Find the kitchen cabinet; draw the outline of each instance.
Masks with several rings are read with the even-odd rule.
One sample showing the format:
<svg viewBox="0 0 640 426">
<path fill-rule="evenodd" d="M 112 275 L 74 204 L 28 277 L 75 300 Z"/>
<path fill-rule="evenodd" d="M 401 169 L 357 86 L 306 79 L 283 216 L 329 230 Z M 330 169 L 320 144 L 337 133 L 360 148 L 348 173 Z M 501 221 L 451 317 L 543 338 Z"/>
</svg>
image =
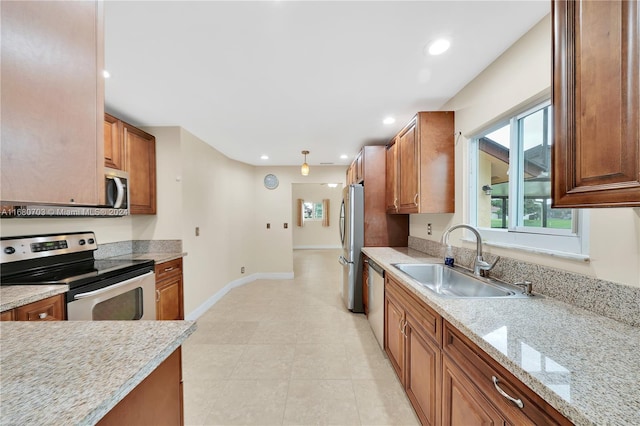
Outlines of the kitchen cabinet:
<svg viewBox="0 0 640 426">
<path fill-rule="evenodd" d="M 468 418 L 478 419 L 478 424 L 556 425 L 569 425 L 573 424 L 467 338 L 451 324 L 445 321 L 443 327 L 443 351 L 444 355 L 443 370 L 443 425 L 460 425 L 457 419 Z M 498 388 L 510 397 L 513 401 L 501 394 Z M 481 419 L 488 423 L 481 423 Z"/>
<path fill-rule="evenodd" d="M 407 395 L 421 422 L 428 425 L 436 425 L 440 423 L 440 398 L 441 350 L 439 345 L 441 317 L 425 305 L 415 299 L 403 290 L 401 285 L 388 275 L 385 279 L 385 349 L 392 365 L 405 389 Z"/>
<path fill-rule="evenodd" d="M 554 142 L 552 148 L 552 207 L 619 207 L 640 206 L 640 85 L 639 14 L 637 1 L 583 1 L 553 1 L 552 6 L 553 34 L 553 80 Z"/>
<path fill-rule="evenodd" d="M 157 202 L 155 137 L 134 126 L 111 115 L 104 113 L 104 166 L 126 171 L 129 173 L 129 202 L 130 214 L 156 214 Z"/>
<path fill-rule="evenodd" d="M 386 181 L 385 186 L 385 195 L 386 213 L 398 213 L 398 196 L 397 191 L 398 187 L 397 180 L 397 146 L 398 148 L 397 137 L 386 147 L 385 172 Z"/>
<path fill-rule="evenodd" d="M 92 1 L 74 2 L 32 2 L 8 1 L 0 3 L 2 35 L 1 69 L 2 79 L 1 104 L 2 111 L 1 162 L 2 201 L 20 203 L 98 205 L 104 192 L 103 166 L 102 123 L 104 99 L 103 64 L 103 2 Z"/>
<path fill-rule="evenodd" d="M 156 320 L 184 320 L 184 314 L 183 277 L 182 258 L 181 258 L 155 265 L 156 283 Z"/>
<path fill-rule="evenodd" d="M 394 163 L 387 166 L 388 179 L 395 180 L 395 190 L 386 188 L 386 202 L 387 212 L 408 214 L 413 213 L 453 213 L 455 209 L 454 184 L 455 185 L 454 164 L 454 112 L 450 111 L 440 112 L 419 112 L 396 136 L 388 146 L 387 160 Z"/>
<path fill-rule="evenodd" d="M 122 137 L 122 122 L 112 115 L 105 113 L 104 116 L 104 153 L 105 167 L 121 170 L 124 170 L 124 141 Z"/>
<path fill-rule="evenodd" d="M 61 321 L 66 319 L 65 308 L 65 302 L 64 295 L 60 294 L 15 308 L 11 310 L 2 312 L 0 320 L 5 321 Z"/>
<path fill-rule="evenodd" d="M 356 157 L 349 167 L 347 171 L 347 184 L 358 184 L 364 182 L 364 157 L 362 149 Z"/>
<path fill-rule="evenodd" d="M 363 255 L 363 276 L 362 280 L 363 286 L 362 292 L 363 298 L 363 307 L 365 316 L 368 316 L 369 296 L 369 271 L 368 260 L 367 256 Z"/>
<path fill-rule="evenodd" d="M 408 242 L 409 228 L 408 216 L 386 215 L 385 198 L 386 179 L 385 170 L 385 147 L 380 145 L 374 146 L 364 146 L 350 168 L 354 177 L 360 174 L 364 189 L 364 247 L 406 247 Z"/>
<path fill-rule="evenodd" d="M 421 423 L 427 425 L 491 424 L 500 425 L 512 424 L 523 425 L 568 425 L 573 424 L 531 390 L 459 331 L 387 273 L 385 279 L 385 326 L 384 347 L 390 361 Z M 522 404 L 521 408 L 498 392 L 497 387 Z"/>
<path fill-rule="evenodd" d="M 179 347 L 148 376 L 96 424 L 100 426 L 143 425 L 184 425 L 183 402 L 183 386 L 181 362 L 181 348 Z"/>
</svg>

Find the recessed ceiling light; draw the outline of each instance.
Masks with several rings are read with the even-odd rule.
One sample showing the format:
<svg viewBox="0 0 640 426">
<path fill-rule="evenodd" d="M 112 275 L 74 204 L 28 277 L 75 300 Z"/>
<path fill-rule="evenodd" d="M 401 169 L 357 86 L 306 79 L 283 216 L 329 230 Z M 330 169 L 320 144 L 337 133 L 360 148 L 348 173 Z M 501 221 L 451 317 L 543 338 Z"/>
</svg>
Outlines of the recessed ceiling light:
<svg viewBox="0 0 640 426">
<path fill-rule="evenodd" d="M 390 117 L 386 117 L 383 121 L 383 124 L 388 125 L 390 125 L 396 122 L 395 118 L 388 116 Z"/>
<path fill-rule="evenodd" d="M 110 72 L 107 70 L 103 70 L 103 77 L 106 79 L 110 78 Z"/>
<path fill-rule="evenodd" d="M 263 160 L 268 160 L 269 158 L 269 156 L 267 155 L 262 155 L 260 158 Z"/>
<path fill-rule="evenodd" d="M 448 40 L 444 39 L 438 39 L 430 43 L 428 47 L 428 51 L 430 55 L 439 55 L 445 52 L 450 47 L 450 43 Z"/>
<path fill-rule="evenodd" d="M 339 157 L 342 159 L 348 159 L 348 155 L 344 154 L 343 154 Z"/>
</svg>

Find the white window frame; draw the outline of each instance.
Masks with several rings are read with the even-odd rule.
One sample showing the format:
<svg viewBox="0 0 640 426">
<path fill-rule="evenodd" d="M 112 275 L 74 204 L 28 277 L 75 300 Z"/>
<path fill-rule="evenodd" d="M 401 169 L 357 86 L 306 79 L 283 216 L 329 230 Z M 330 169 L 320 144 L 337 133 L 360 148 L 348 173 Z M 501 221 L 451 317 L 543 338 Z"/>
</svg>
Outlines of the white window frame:
<svg viewBox="0 0 640 426">
<path fill-rule="evenodd" d="M 572 209 L 572 230 L 528 227 L 517 223 L 520 219 L 523 208 L 523 202 L 518 195 L 524 188 L 524 175 L 520 175 L 524 167 L 524 158 L 520 153 L 519 144 L 523 143 L 518 139 L 518 120 L 534 112 L 550 105 L 550 100 L 538 102 L 490 126 L 475 134 L 470 138 L 469 149 L 469 168 L 470 172 L 469 187 L 469 219 L 471 224 L 478 228 L 485 244 L 578 260 L 588 260 L 588 229 L 588 212 L 584 209 Z M 486 228 L 477 226 L 478 222 L 478 157 L 479 139 L 510 123 L 509 176 L 518 176 L 518 182 L 513 182 L 510 177 L 509 192 L 509 212 L 507 229 Z M 548 127 L 551 134 L 553 123 Z M 516 160 L 511 156 L 517 155 Z"/>
</svg>

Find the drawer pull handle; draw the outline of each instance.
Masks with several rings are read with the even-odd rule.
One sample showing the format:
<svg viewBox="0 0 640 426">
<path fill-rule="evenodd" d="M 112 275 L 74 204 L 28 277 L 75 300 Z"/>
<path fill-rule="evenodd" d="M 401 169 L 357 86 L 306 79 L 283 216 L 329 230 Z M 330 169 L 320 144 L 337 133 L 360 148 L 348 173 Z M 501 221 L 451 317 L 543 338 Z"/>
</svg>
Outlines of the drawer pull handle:
<svg viewBox="0 0 640 426">
<path fill-rule="evenodd" d="M 506 392 L 499 387 L 498 383 L 498 379 L 494 376 L 492 376 L 493 383 L 497 391 L 505 398 L 513 403 L 517 406 L 522 409 L 524 405 L 521 399 L 516 399 L 507 394 Z"/>
<path fill-rule="evenodd" d="M 419 194 L 417 192 L 414 197 L 414 201 L 413 201 L 415 206 L 418 207 L 418 198 Z"/>
<path fill-rule="evenodd" d="M 161 297 L 160 291 L 158 290 L 156 290 L 156 302 L 159 302 Z"/>
<path fill-rule="evenodd" d="M 173 270 L 174 268 L 173 266 L 171 267 L 164 268 L 164 272 L 168 272 Z"/>
<path fill-rule="evenodd" d="M 43 312 L 38 314 L 39 319 L 44 319 L 48 317 L 48 314 L 45 312 Z"/>
</svg>

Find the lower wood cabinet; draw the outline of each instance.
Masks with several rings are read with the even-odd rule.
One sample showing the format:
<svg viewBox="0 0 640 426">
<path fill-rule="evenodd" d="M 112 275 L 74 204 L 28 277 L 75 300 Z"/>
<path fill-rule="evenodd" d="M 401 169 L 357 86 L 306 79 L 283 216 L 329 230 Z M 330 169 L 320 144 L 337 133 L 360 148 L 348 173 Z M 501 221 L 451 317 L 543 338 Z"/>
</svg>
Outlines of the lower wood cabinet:
<svg viewBox="0 0 640 426">
<path fill-rule="evenodd" d="M 163 425 L 172 426 L 184 424 L 183 403 L 183 388 L 181 362 L 181 347 L 174 352 L 96 424 L 100 426 L 143 425 L 150 425 L 159 426 Z"/>
<path fill-rule="evenodd" d="M 66 319 L 65 308 L 65 303 L 64 294 L 54 296 L 21 306 L 11 310 L 2 312 L 0 316 L 0 321 L 60 321 Z"/>
<path fill-rule="evenodd" d="M 385 281 L 385 349 L 392 365 L 405 389 L 411 403 L 422 424 L 429 425 L 436 425 L 440 423 L 440 373 L 441 353 L 439 341 L 439 327 L 441 320 L 440 316 L 416 299 L 412 300 L 411 296 L 387 274 Z"/>
<path fill-rule="evenodd" d="M 183 279 L 182 258 L 180 258 L 155 265 L 156 281 L 156 320 L 184 320 Z"/>
<path fill-rule="evenodd" d="M 459 331 L 387 273 L 385 279 L 385 327 L 384 346 L 390 361 L 422 425 L 470 426 L 475 425 L 568 425 L 573 424 Z M 512 399 L 506 398 L 500 391 L 509 395 Z"/>
<path fill-rule="evenodd" d="M 369 308 L 369 268 L 367 256 L 363 256 L 363 261 L 362 286 L 363 308 L 365 316 L 368 316 Z"/>
</svg>

